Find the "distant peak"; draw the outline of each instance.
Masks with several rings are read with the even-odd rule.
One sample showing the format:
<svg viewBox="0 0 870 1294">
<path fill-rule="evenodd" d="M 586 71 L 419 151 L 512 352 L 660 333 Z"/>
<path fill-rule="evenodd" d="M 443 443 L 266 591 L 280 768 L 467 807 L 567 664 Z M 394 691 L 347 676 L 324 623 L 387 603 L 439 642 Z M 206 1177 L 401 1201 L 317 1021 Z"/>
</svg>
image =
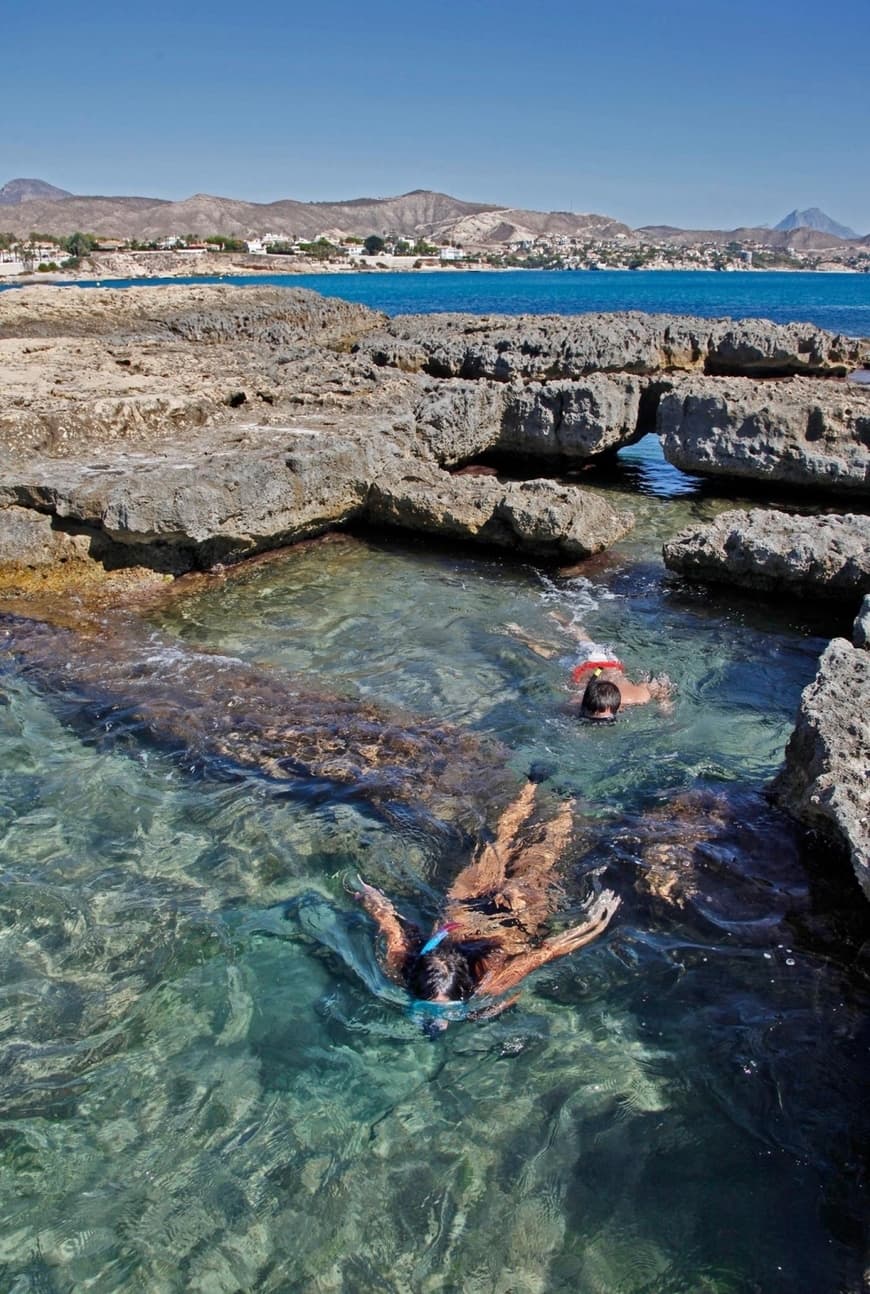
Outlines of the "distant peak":
<svg viewBox="0 0 870 1294">
<path fill-rule="evenodd" d="M 39 179 L 33 178 L 17 178 L 9 181 L 0 188 L 0 205 L 18 205 L 23 202 L 34 200 L 49 201 L 54 201 L 73 196 L 70 192 L 59 188 Z"/>
<path fill-rule="evenodd" d="M 786 232 L 799 228 L 807 228 L 826 233 L 844 239 L 854 239 L 859 236 L 850 228 L 836 222 L 818 207 L 814 207 L 803 210 L 794 209 L 773 228 L 778 231 Z"/>
</svg>

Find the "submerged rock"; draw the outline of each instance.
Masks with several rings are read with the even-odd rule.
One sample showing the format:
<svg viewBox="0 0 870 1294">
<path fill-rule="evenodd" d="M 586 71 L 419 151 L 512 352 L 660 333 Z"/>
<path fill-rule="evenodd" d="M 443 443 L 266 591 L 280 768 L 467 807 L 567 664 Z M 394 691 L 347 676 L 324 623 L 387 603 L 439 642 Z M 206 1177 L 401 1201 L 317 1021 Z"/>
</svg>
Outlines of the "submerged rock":
<svg viewBox="0 0 870 1294">
<path fill-rule="evenodd" d="M 803 823 L 835 841 L 848 852 L 856 876 L 867 898 L 870 899 L 870 653 L 842 639 L 834 639 L 823 653 L 816 678 L 802 693 L 796 726 L 786 748 L 784 768 L 771 786 L 773 798 Z"/>
<path fill-rule="evenodd" d="M 132 617 L 86 623 L 82 631 L 18 616 L 0 616 L 0 663 L 38 689 L 72 726 L 84 725 L 89 735 L 153 743 L 184 756 L 184 768 L 218 776 L 256 774 L 299 794 L 316 795 L 318 786 L 331 785 L 334 795 L 362 801 L 390 819 L 410 812 L 436 829 L 448 823 L 470 832 L 509 800 L 519 780 L 506 768 L 506 754 L 497 743 L 443 722 L 323 688 L 313 681 L 284 677 L 220 654 L 191 650 L 180 642 L 163 638 Z"/>
<path fill-rule="evenodd" d="M 657 414 L 657 428 L 667 460 L 687 472 L 760 481 L 817 490 L 870 494 L 870 395 L 838 384 L 801 379 L 764 385 L 745 379 L 706 378 L 681 381 L 675 389 L 661 396 Z"/>
<path fill-rule="evenodd" d="M 870 590 L 870 517 L 863 515 L 802 516 L 764 509 L 725 512 L 709 524 L 682 532 L 663 547 L 664 565 L 690 579 L 728 584 L 780 594 L 808 594 L 856 602 Z"/>
</svg>

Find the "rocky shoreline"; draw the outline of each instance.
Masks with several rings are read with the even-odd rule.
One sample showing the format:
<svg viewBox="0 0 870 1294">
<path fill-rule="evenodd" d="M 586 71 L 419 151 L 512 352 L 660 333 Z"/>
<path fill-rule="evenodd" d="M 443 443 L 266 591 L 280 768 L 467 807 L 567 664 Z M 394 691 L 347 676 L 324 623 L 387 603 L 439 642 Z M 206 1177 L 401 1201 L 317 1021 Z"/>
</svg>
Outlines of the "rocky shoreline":
<svg viewBox="0 0 870 1294">
<path fill-rule="evenodd" d="M 783 510 L 731 515 L 668 546 L 664 560 L 684 578 L 853 601 L 855 612 L 870 589 L 870 527 L 861 507 L 870 496 L 870 389 L 848 382 L 849 371 L 868 365 L 870 345 L 810 327 L 630 314 L 512 318 L 445 315 L 396 318 L 301 290 L 183 285 L 125 290 L 29 289 L 0 294 L 1 437 L 5 452 L 0 477 L 0 585 L 7 608 L 78 588 L 81 596 L 130 600 L 135 590 L 261 553 L 351 523 L 400 528 L 563 564 L 607 550 L 630 529 L 634 519 L 582 484 L 553 479 L 567 468 L 585 466 L 656 429 L 670 462 L 704 476 L 792 490 L 803 512 L 823 504 L 825 515 L 799 517 Z M 807 694 L 775 793 L 788 810 L 848 848 L 859 879 L 870 897 L 866 730 L 852 716 L 870 713 L 865 606 L 852 643 L 835 640 Z M 536 480 L 457 469 L 512 458 L 539 465 Z M 849 693 L 827 681 L 834 675 L 851 679 Z M 838 706 L 834 724 L 816 718 Z"/>
</svg>

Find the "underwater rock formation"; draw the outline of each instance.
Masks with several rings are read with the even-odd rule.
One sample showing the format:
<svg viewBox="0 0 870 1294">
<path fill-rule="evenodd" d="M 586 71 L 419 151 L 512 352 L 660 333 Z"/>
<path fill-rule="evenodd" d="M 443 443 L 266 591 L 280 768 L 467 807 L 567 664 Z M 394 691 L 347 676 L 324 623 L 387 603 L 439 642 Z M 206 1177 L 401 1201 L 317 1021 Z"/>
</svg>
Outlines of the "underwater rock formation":
<svg viewBox="0 0 870 1294">
<path fill-rule="evenodd" d="M 154 744 L 182 756 L 185 769 L 220 776 L 260 775 L 291 792 L 316 796 L 319 783 L 368 805 L 384 817 L 424 819 L 436 831 L 449 824 L 465 832 L 476 831 L 485 817 L 502 807 L 516 787 L 518 779 L 505 768 L 506 753 L 493 741 L 432 718 L 418 716 L 257 668 L 235 658 L 193 649 L 162 637 L 133 617 L 116 616 L 108 623 L 92 622 L 80 632 L 58 625 L 11 615 L 0 617 L 0 667 L 22 677 L 44 695 L 68 723 L 102 739 Z"/>
</svg>

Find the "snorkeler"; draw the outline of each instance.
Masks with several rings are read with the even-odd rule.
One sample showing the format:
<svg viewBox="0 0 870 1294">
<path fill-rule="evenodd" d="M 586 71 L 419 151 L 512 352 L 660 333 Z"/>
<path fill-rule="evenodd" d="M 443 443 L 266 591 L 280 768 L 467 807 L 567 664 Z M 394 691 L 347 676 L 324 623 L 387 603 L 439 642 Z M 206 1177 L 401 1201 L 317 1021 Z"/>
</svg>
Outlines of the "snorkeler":
<svg viewBox="0 0 870 1294">
<path fill-rule="evenodd" d="M 542 937 L 563 891 L 554 870 L 571 836 L 572 802 L 563 803 L 551 821 L 530 823 L 535 803 L 535 784 L 530 781 L 500 818 L 494 840 L 483 845 L 449 888 L 441 918 L 427 939 L 416 925 L 401 915 L 383 892 L 361 881 L 355 895 L 378 926 L 384 938 L 382 962 L 386 975 L 412 993 L 412 1013 L 425 1016 L 429 1032 L 441 1031 L 452 1018 L 491 1018 L 513 1004 L 519 995 L 493 1002 L 515 987 L 532 971 L 591 942 L 606 929 L 621 900 L 611 891 L 603 890 L 587 907 L 585 920 L 559 934 Z"/>
<path fill-rule="evenodd" d="M 620 706 L 645 704 L 654 699 L 667 708 L 671 694 L 671 682 L 665 675 L 634 683 L 626 675 L 623 663 L 613 651 L 594 642 L 586 629 L 553 611 L 549 615 L 562 629 L 576 640 L 579 658 L 571 671 L 571 682 L 578 687 L 583 687 L 579 710 L 581 718 L 593 721 L 614 722 Z M 509 624 L 506 629 L 543 659 L 550 659 L 559 653 L 559 647 L 533 639 L 517 625 Z"/>
</svg>

